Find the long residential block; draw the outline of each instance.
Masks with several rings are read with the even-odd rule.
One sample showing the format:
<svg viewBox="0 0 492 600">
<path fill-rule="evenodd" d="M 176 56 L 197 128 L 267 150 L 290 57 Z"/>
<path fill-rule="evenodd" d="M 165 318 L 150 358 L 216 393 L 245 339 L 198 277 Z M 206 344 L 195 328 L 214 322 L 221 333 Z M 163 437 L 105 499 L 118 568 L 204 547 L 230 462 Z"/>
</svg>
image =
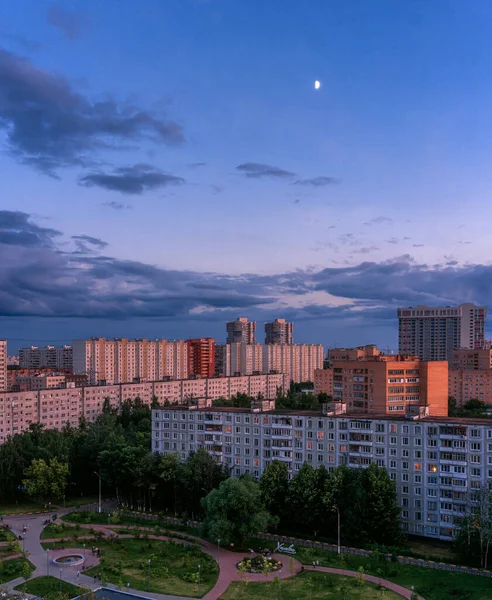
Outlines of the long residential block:
<svg viewBox="0 0 492 600">
<path fill-rule="evenodd" d="M 0 393 L 0 444 L 10 436 L 28 430 L 30 423 L 38 423 L 48 428 L 60 429 L 68 423 L 74 427 L 78 426 L 81 417 L 92 423 L 102 411 L 105 399 L 109 400 L 110 405 L 118 410 L 124 401 L 139 397 L 144 404 L 151 406 L 154 399 L 161 404 L 189 403 L 206 404 L 215 399 L 222 398 L 229 399 L 240 392 L 254 397 L 275 398 L 278 390 L 283 388 L 283 376 L 279 374 L 170 381 L 160 381 L 74 388 L 50 389 L 27 392 Z"/>
<path fill-rule="evenodd" d="M 177 452 L 183 460 L 192 451 L 204 448 L 220 462 L 228 467 L 234 477 L 250 472 L 257 479 L 272 460 L 286 462 L 290 477 L 297 473 L 305 462 L 315 467 L 324 465 L 329 471 L 340 464 L 354 468 L 367 468 L 372 462 L 387 469 L 391 479 L 395 482 L 403 531 L 412 534 L 451 541 L 455 537 L 460 521 L 477 500 L 479 487 L 492 480 L 492 422 L 487 419 L 432 418 L 410 419 L 404 417 L 347 415 L 329 416 L 313 411 L 292 411 L 222 408 L 206 409 L 177 406 L 152 411 L 152 450 L 161 453 Z"/>
</svg>

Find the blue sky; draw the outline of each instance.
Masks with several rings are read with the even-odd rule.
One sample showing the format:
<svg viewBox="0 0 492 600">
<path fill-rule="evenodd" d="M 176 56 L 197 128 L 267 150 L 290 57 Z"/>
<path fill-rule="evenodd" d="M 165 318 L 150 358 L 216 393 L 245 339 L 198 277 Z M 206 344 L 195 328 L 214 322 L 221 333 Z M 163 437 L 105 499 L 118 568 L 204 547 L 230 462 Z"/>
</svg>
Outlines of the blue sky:
<svg viewBox="0 0 492 600">
<path fill-rule="evenodd" d="M 60 1 L 0 0 L 0 336 L 8 338 L 11 350 L 26 343 L 66 341 L 87 335 L 173 337 L 211 335 L 223 340 L 226 320 L 244 315 L 262 322 L 278 316 L 294 319 L 296 341 L 351 345 L 372 342 L 396 347 L 396 307 L 403 305 L 475 302 L 488 304 L 492 294 L 487 224 L 491 219 L 492 91 L 492 5 L 487 1 L 309 0 L 224 0 Z"/>
</svg>

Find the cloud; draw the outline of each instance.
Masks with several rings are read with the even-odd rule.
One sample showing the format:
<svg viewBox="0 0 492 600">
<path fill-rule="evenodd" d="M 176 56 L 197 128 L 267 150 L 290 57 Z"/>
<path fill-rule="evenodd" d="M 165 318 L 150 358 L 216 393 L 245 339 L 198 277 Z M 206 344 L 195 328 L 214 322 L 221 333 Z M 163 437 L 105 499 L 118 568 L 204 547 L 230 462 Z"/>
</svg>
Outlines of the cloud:
<svg viewBox="0 0 492 600">
<path fill-rule="evenodd" d="M 145 141 L 160 144 L 174 145 L 184 142 L 182 128 L 175 122 L 155 115 L 134 104 L 118 102 L 110 98 L 96 101 L 74 91 L 64 77 L 52 74 L 36 67 L 28 60 L 0 48 L 0 129 L 6 132 L 7 151 L 19 162 L 29 165 L 46 174 L 57 177 L 57 171 L 63 167 L 86 167 L 98 164 L 100 152 L 106 149 L 128 147 L 128 142 Z"/>
<path fill-rule="evenodd" d="M 219 194 L 223 192 L 225 188 L 221 186 L 213 184 L 210 184 L 209 187 L 214 194 Z"/>
<path fill-rule="evenodd" d="M 259 163 L 247 162 L 249 163 L 243 163 L 237 166 L 236 169 L 249 178 L 269 178 L 288 179 L 294 177 L 295 173 L 277 167 Z"/>
<path fill-rule="evenodd" d="M 103 202 L 102 205 L 111 208 L 115 210 L 120 210 L 131 209 L 132 207 L 131 205 L 127 204 L 126 205 L 115 201 L 110 201 L 106 202 Z"/>
<path fill-rule="evenodd" d="M 385 321 L 396 330 L 396 307 L 425 304 L 437 306 L 471 302 L 486 305 L 492 303 L 492 265 L 460 265 L 448 258 L 448 265 L 430 265 L 418 263 L 409 254 L 381 262 L 362 262 L 356 265 L 334 267 L 317 270 L 312 268 L 264 275 L 245 273 L 231 275 L 222 273 L 176 270 L 136 261 L 121 260 L 101 253 L 103 241 L 86 234 L 74 235 L 74 240 L 92 246 L 93 252 L 67 252 L 58 244 L 61 234 L 58 230 L 38 226 L 27 213 L 0 211 L 0 317 L 99 318 L 109 321 L 141 319 L 196 320 L 222 322 L 239 312 L 259 320 L 266 320 L 275 316 L 282 306 L 282 316 L 294 320 L 335 319 L 340 323 L 348 322 L 369 328 Z"/>
<path fill-rule="evenodd" d="M 61 235 L 60 231 L 54 229 L 41 227 L 31 222 L 29 214 L 23 212 L 17 211 L 0 210 L 0 244 L 6 244 L 16 246 L 23 246 L 29 248 L 46 248 L 53 247 L 55 238 Z"/>
<path fill-rule="evenodd" d="M 387 224 L 391 224 L 393 223 L 393 219 L 386 217 L 382 216 L 380 216 L 372 219 L 364 223 L 365 226 L 382 225 Z"/>
<path fill-rule="evenodd" d="M 424 247 L 424 244 L 413 244 L 413 247 L 417 248 Z"/>
<path fill-rule="evenodd" d="M 27 52 L 33 52 L 41 49 L 42 45 L 34 40 L 31 40 L 20 35 L 12 33 L 8 33 L 4 31 L 0 31 L 0 40 L 4 40 L 11 43 L 15 44 Z"/>
<path fill-rule="evenodd" d="M 386 244 L 387 243 L 395 245 L 399 243 L 399 239 L 395 237 L 391 237 L 390 239 L 386 240 Z"/>
<path fill-rule="evenodd" d="M 78 38 L 84 33 L 88 26 L 88 19 L 85 13 L 70 10 L 63 6 L 61 2 L 54 2 L 47 8 L 47 19 L 50 24 L 62 31 L 62 32 L 67 38 L 72 40 Z"/>
<path fill-rule="evenodd" d="M 85 243 L 96 247 L 100 249 L 107 247 L 108 243 L 103 240 L 102 239 L 86 235 L 76 235 L 71 237 L 71 239 L 76 241 L 76 243 L 79 242 Z"/>
<path fill-rule="evenodd" d="M 370 253 L 374 251 L 378 251 L 380 249 L 376 246 L 372 245 L 367 247 L 362 247 L 353 251 L 354 254 L 366 254 Z"/>
<path fill-rule="evenodd" d="M 318 176 L 318 177 L 307 179 L 300 179 L 294 182 L 293 185 L 309 186 L 314 187 L 320 187 L 329 185 L 333 185 L 339 183 L 339 180 L 335 178 L 326 176 Z"/>
<path fill-rule="evenodd" d="M 130 195 L 139 195 L 147 191 L 168 186 L 172 186 L 181 185 L 185 183 L 184 179 L 170 174 L 167 174 L 150 165 L 144 164 L 138 164 L 128 167 L 121 167 L 116 169 L 110 174 L 100 172 L 96 172 L 80 177 L 79 182 L 80 186 L 89 187 L 97 186 L 108 190 Z"/>
<path fill-rule="evenodd" d="M 194 169 L 203 167 L 207 166 L 207 163 L 205 162 L 194 162 L 196 163 L 192 163 L 188 164 L 188 167 Z"/>
</svg>

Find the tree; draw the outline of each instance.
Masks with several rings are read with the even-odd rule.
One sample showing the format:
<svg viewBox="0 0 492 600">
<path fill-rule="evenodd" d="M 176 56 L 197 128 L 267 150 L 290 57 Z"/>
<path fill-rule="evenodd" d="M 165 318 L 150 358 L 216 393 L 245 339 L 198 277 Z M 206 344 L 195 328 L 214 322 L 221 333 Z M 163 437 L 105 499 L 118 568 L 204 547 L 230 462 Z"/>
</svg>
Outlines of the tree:
<svg viewBox="0 0 492 600">
<path fill-rule="evenodd" d="M 368 540 L 374 543 L 397 545 L 402 539 L 402 535 L 399 520 L 400 509 L 397 504 L 397 496 L 394 482 L 390 479 L 387 470 L 379 467 L 373 462 L 364 472 L 363 484 L 365 492 L 366 504 L 365 516 L 366 522 L 366 533 Z"/>
<path fill-rule="evenodd" d="M 259 531 L 263 531 L 270 525 L 275 523 L 276 519 L 269 514 L 262 501 L 259 485 L 249 476 L 244 476 L 238 479 L 234 478 L 227 479 L 220 484 L 218 488 L 210 492 L 201 502 L 205 514 L 204 523 L 204 531 L 206 536 L 214 541 L 220 538 L 223 543 L 228 544 L 232 542 L 241 544 L 249 537 Z"/>
<path fill-rule="evenodd" d="M 29 467 L 25 470 L 23 484 L 26 488 L 28 495 L 33 498 L 38 498 L 48 500 L 59 500 L 64 496 L 69 472 L 69 468 L 67 462 L 60 462 L 55 458 L 51 458 L 48 463 L 43 459 L 34 459 Z"/>
<path fill-rule="evenodd" d="M 287 508 L 291 523 L 303 530 L 308 531 L 318 530 L 326 520 L 325 510 L 322 502 L 322 498 L 326 492 L 326 488 L 328 481 L 328 475 L 326 469 L 322 466 L 315 470 L 309 463 L 304 463 L 300 470 L 292 479 L 289 485 L 287 500 Z"/>
<path fill-rule="evenodd" d="M 276 514 L 279 518 L 285 513 L 284 509 L 289 489 L 289 476 L 287 464 L 277 460 L 273 460 L 268 465 L 261 476 L 259 482 L 262 498 L 266 508 L 271 514 Z"/>
<path fill-rule="evenodd" d="M 473 526 L 477 530 L 480 547 L 481 566 L 487 570 L 489 549 L 492 539 L 492 483 L 487 483 L 482 486 L 477 495 L 477 501 L 473 513 L 474 521 Z"/>
</svg>

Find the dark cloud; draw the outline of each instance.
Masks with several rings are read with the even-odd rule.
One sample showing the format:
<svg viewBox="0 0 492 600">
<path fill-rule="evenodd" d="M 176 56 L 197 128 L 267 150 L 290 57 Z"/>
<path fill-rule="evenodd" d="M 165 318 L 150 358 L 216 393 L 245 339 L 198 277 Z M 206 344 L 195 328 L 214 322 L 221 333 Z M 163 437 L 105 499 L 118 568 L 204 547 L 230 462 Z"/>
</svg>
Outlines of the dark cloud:
<svg viewBox="0 0 492 600">
<path fill-rule="evenodd" d="M 365 226 L 382 225 L 388 224 L 392 224 L 393 223 L 393 219 L 386 217 L 382 216 L 378 216 L 364 223 Z"/>
<path fill-rule="evenodd" d="M 269 178 L 288 179 L 294 177 L 295 173 L 277 167 L 259 163 L 247 162 L 249 163 L 243 163 L 237 166 L 236 169 L 249 178 Z"/>
<path fill-rule="evenodd" d="M 20 35 L 4 31 L 0 31 L 0 40 L 2 40 L 15 44 L 27 52 L 33 52 L 39 50 L 42 46 L 41 44 L 33 40 L 31 40 Z"/>
<path fill-rule="evenodd" d="M 59 231 L 54 229 L 41 227 L 31 222 L 30 215 L 23 212 L 17 211 L 0 210 L 0 244 L 5 244 L 19 246 L 24 246 L 28 248 L 46 248 L 53 247 L 55 238 L 61 235 Z"/>
<path fill-rule="evenodd" d="M 185 183 L 184 179 L 161 171 L 150 165 L 144 164 L 138 164 L 128 167 L 123 167 L 115 169 L 111 174 L 100 172 L 96 172 L 83 176 L 79 178 L 79 184 L 85 187 L 90 187 L 97 186 L 108 190 L 130 195 L 139 195 L 147 191 L 168 186 L 172 186 L 181 185 Z"/>
<path fill-rule="evenodd" d="M 86 235 L 76 235 L 70 237 L 77 242 L 85 243 L 96 247 L 100 249 L 107 247 L 108 243 L 103 240 L 102 239 Z"/>
<path fill-rule="evenodd" d="M 380 249 L 376 246 L 372 245 L 373 246 L 363 247 L 354 250 L 352 251 L 356 254 L 367 254 L 374 251 L 378 251 Z"/>
<path fill-rule="evenodd" d="M 188 167 L 194 169 L 203 167 L 207 166 L 207 163 L 205 162 L 194 162 L 196 163 L 192 163 L 188 164 Z"/>
<path fill-rule="evenodd" d="M 399 239 L 395 237 L 391 237 L 390 239 L 386 240 L 386 244 L 387 243 L 395 245 L 399 243 Z"/>
<path fill-rule="evenodd" d="M 156 143 L 177 144 L 184 141 L 182 128 L 175 122 L 161 118 L 133 104 L 117 102 L 110 98 L 94 101 L 83 95 L 74 91 L 66 79 L 37 68 L 30 61 L 0 48 L 0 128 L 5 131 L 8 152 L 20 162 L 31 166 L 55 177 L 58 168 L 72 166 L 93 166 L 97 163 L 99 151 L 109 148 L 121 148 L 129 143 L 144 140 Z"/>
<path fill-rule="evenodd" d="M 211 185 L 209 187 L 214 194 L 219 194 L 223 192 L 225 188 L 221 186 L 213 184 L 209 184 Z"/>
<path fill-rule="evenodd" d="M 62 31 L 66 37 L 73 40 L 81 36 L 87 29 L 89 22 L 87 14 L 80 12 L 68 9 L 59 2 L 54 2 L 47 8 L 47 19 L 50 24 Z"/>
<path fill-rule="evenodd" d="M 235 275 L 174 270 L 134 261 L 121 260 L 96 253 L 105 242 L 88 235 L 75 235 L 74 240 L 94 248 L 92 252 L 82 253 L 62 251 L 57 247 L 60 231 L 37 226 L 26 213 L 0 211 L 0 317 L 103 318 L 109 321 L 139 318 L 221 322 L 239 312 L 263 321 L 278 313 L 279 303 L 284 303 L 283 316 L 297 320 L 336 319 L 369 327 L 383 321 L 396 324 L 396 307 L 401 306 L 427 304 L 436 306 L 472 302 L 488 305 L 492 300 L 492 265 L 459 265 L 449 256 L 445 265 L 418 264 L 412 257 L 405 255 L 379 263 L 366 261 L 356 265 L 331 267 L 321 270 L 309 269 L 266 275 L 246 273 Z M 337 305 L 322 305 L 318 301 L 308 302 L 311 293 L 321 291 L 338 298 Z M 293 295 L 306 298 L 301 307 L 288 307 L 285 299 Z"/>
<path fill-rule="evenodd" d="M 120 210 L 131 209 L 132 207 L 131 205 L 125 204 L 120 203 L 115 201 L 110 201 L 102 203 L 103 206 L 106 206 L 115 210 Z"/>
<path fill-rule="evenodd" d="M 326 176 L 317 176 L 319 177 L 304 179 L 300 179 L 294 182 L 294 185 L 308 186 L 313 187 L 321 187 L 329 185 L 333 185 L 339 183 L 339 180 L 335 178 Z"/>
</svg>

